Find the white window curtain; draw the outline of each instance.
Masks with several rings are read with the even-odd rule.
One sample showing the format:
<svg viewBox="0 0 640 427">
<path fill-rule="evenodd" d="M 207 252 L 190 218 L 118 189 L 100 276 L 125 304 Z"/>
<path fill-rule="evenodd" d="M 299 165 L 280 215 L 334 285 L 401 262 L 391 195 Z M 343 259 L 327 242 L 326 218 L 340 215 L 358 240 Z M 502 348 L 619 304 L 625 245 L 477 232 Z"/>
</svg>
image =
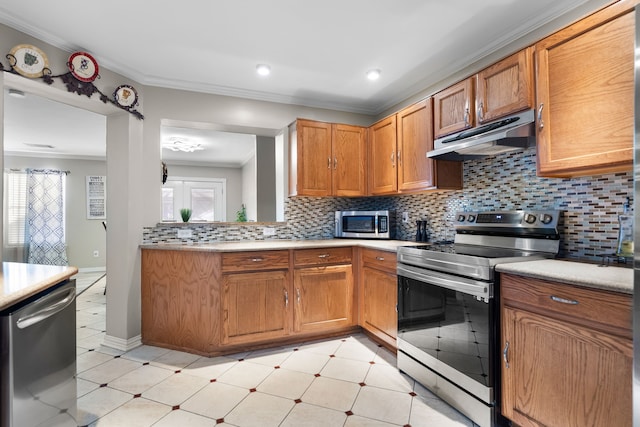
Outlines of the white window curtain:
<svg viewBox="0 0 640 427">
<path fill-rule="evenodd" d="M 66 250 L 65 233 L 65 184 L 67 172 L 55 170 L 27 169 L 27 206 L 25 232 L 25 243 L 28 253 L 28 262 L 35 264 L 58 265 L 68 265 Z"/>
</svg>

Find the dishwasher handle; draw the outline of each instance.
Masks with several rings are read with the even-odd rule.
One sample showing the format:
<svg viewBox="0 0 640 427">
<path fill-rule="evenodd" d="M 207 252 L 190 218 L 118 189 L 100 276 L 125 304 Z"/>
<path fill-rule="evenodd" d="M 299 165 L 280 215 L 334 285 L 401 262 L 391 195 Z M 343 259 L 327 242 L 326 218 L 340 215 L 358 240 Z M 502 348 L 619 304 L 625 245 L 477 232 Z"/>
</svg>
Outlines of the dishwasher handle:
<svg viewBox="0 0 640 427">
<path fill-rule="evenodd" d="M 40 322 L 63 310 L 71 304 L 75 299 L 76 292 L 75 287 L 69 287 L 67 288 L 59 289 L 41 298 L 34 303 L 36 312 L 25 315 L 18 318 L 15 325 L 20 329 L 24 329 Z"/>
</svg>

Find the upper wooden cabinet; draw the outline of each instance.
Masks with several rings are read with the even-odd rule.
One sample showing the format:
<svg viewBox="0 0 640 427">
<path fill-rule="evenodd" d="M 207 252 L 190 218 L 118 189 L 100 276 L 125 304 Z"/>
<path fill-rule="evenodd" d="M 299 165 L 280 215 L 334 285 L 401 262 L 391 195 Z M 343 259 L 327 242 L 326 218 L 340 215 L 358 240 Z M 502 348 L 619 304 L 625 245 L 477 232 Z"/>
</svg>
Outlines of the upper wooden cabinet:
<svg viewBox="0 0 640 427">
<path fill-rule="evenodd" d="M 475 78 L 470 77 L 433 95 L 434 103 L 434 132 L 435 138 L 437 138 L 475 126 L 475 115 L 472 110 L 473 108 L 475 84 Z"/>
<path fill-rule="evenodd" d="M 534 104 L 533 51 L 533 47 L 529 47 L 483 70 L 476 75 L 476 98 L 475 103 L 477 124 L 483 124 L 522 110 L 532 108 Z"/>
<path fill-rule="evenodd" d="M 631 2 L 623 1 L 614 4 L 546 38 L 535 45 L 536 73 L 536 98 L 538 111 L 537 134 L 538 174 L 542 176 L 567 177 L 631 170 L 633 159 L 634 92 L 634 54 L 635 24 L 634 13 L 628 8 L 638 1 Z"/>
<path fill-rule="evenodd" d="M 290 145 L 289 156 L 289 181 L 290 195 L 309 196 L 362 196 L 366 194 L 366 128 L 355 126 L 320 122 L 302 119 L 298 119 L 289 129 L 289 141 Z"/>
<path fill-rule="evenodd" d="M 460 162 L 437 161 L 426 157 L 426 152 L 433 150 L 433 132 L 432 128 L 433 102 L 430 98 L 414 104 L 389 117 L 382 120 L 371 126 L 369 133 L 369 147 L 370 151 L 369 180 L 370 194 L 376 195 L 417 192 L 432 189 L 462 189 L 462 166 Z"/>
</svg>

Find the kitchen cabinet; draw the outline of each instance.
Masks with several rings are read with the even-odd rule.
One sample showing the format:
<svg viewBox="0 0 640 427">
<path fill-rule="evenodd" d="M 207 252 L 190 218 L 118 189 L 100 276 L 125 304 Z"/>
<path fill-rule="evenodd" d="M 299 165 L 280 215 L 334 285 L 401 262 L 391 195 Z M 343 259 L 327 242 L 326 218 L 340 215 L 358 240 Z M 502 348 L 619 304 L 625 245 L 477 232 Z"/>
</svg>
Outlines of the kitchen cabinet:
<svg viewBox="0 0 640 427">
<path fill-rule="evenodd" d="M 355 325 L 354 281 L 352 267 L 352 248 L 303 249 L 293 251 L 295 307 L 294 312 L 294 331 L 298 333 L 313 332 L 328 332 L 348 328 Z"/>
<path fill-rule="evenodd" d="M 366 128 L 355 126 L 320 122 L 302 119 L 298 119 L 289 129 L 290 195 L 323 197 L 324 196 L 366 196 Z"/>
<path fill-rule="evenodd" d="M 537 131 L 537 143 L 538 175 L 552 177 L 570 177 L 631 170 L 633 158 L 634 106 L 634 65 L 635 15 L 631 8 L 636 2 L 617 2 L 542 40 L 535 45 L 536 75 L 536 102 L 538 110 Z"/>
<path fill-rule="evenodd" d="M 434 102 L 434 132 L 435 138 L 437 138 L 475 126 L 475 115 L 472 111 L 474 99 L 475 83 L 475 78 L 470 77 L 437 93 L 433 96 Z"/>
<path fill-rule="evenodd" d="M 533 47 L 528 47 L 500 61 L 476 74 L 476 97 L 475 101 L 476 111 L 476 117 L 478 125 L 492 121 L 523 110 L 533 108 L 534 104 Z"/>
<path fill-rule="evenodd" d="M 286 336 L 290 329 L 291 310 L 289 302 L 290 284 L 288 268 L 289 264 L 289 251 L 257 251 L 251 252 L 222 253 L 222 344 L 247 343 Z"/>
<path fill-rule="evenodd" d="M 460 162 L 438 161 L 428 158 L 425 154 L 433 149 L 433 133 L 432 128 L 433 102 L 430 98 L 414 104 L 389 117 L 382 120 L 371 126 L 369 133 L 370 137 L 369 145 L 370 151 L 369 183 L 370 194 L 377 195 L 409 193 L 433 189 L 462 189 L 462 166 Z"/>
<path fill-rule="evenodd" d="M 167 250 L 159 251 L 143 250 L 142 255 L 141 312 L 142 341 L 146 344 L 205 354 L 215 349 L 220 340 L 219 329 L 220 325 L 218 313 L 220 312 L 219 286 L 215 278 L 220 268 L 219 257 L 211 253 Z"/>
<path fill-rule="evenodd" d="M 524 426 L 570 427 L 595 426 L 631 426 L 632 414 L 632 311 L 630 295 L 508 275 L 501 275 L 501 301 L 503 362 L 502 367 L 502 413 L 517 424 Z"/>
<path fill-rule="evenodd" d="M 396 253 L 364 248 L 361 251 L 362 273 L 360 277 L 360 296 L 361 318 L 360 323 L 363 328 L 389 348 L 395 351 L 397 334 L 397 290 Z"/>
</svg>

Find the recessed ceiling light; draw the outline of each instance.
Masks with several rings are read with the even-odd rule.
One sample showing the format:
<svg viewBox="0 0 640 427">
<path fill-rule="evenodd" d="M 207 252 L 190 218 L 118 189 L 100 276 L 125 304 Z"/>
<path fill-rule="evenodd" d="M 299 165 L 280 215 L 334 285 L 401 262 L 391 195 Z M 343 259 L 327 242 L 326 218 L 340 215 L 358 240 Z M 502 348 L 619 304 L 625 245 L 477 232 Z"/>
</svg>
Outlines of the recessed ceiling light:
<svg viewBox="0 0 640 427">
<path fill-rule="evenodd" d="M 259 64 L 256 66 L 256 70 L 259 75 L 263 76 L 267 76 L 269 75 L 271 71 L 271 67 L 269 65 L 263 64 Z"/>
<path fill-rule="evenodd" d="M 380 76 L 381 75 L 381 71 L 378 69 L 372 69 L 366 72 L 366 74 L 367 78 L 372 81 L 373 81 L 377 80 Z"/>
</svg>

